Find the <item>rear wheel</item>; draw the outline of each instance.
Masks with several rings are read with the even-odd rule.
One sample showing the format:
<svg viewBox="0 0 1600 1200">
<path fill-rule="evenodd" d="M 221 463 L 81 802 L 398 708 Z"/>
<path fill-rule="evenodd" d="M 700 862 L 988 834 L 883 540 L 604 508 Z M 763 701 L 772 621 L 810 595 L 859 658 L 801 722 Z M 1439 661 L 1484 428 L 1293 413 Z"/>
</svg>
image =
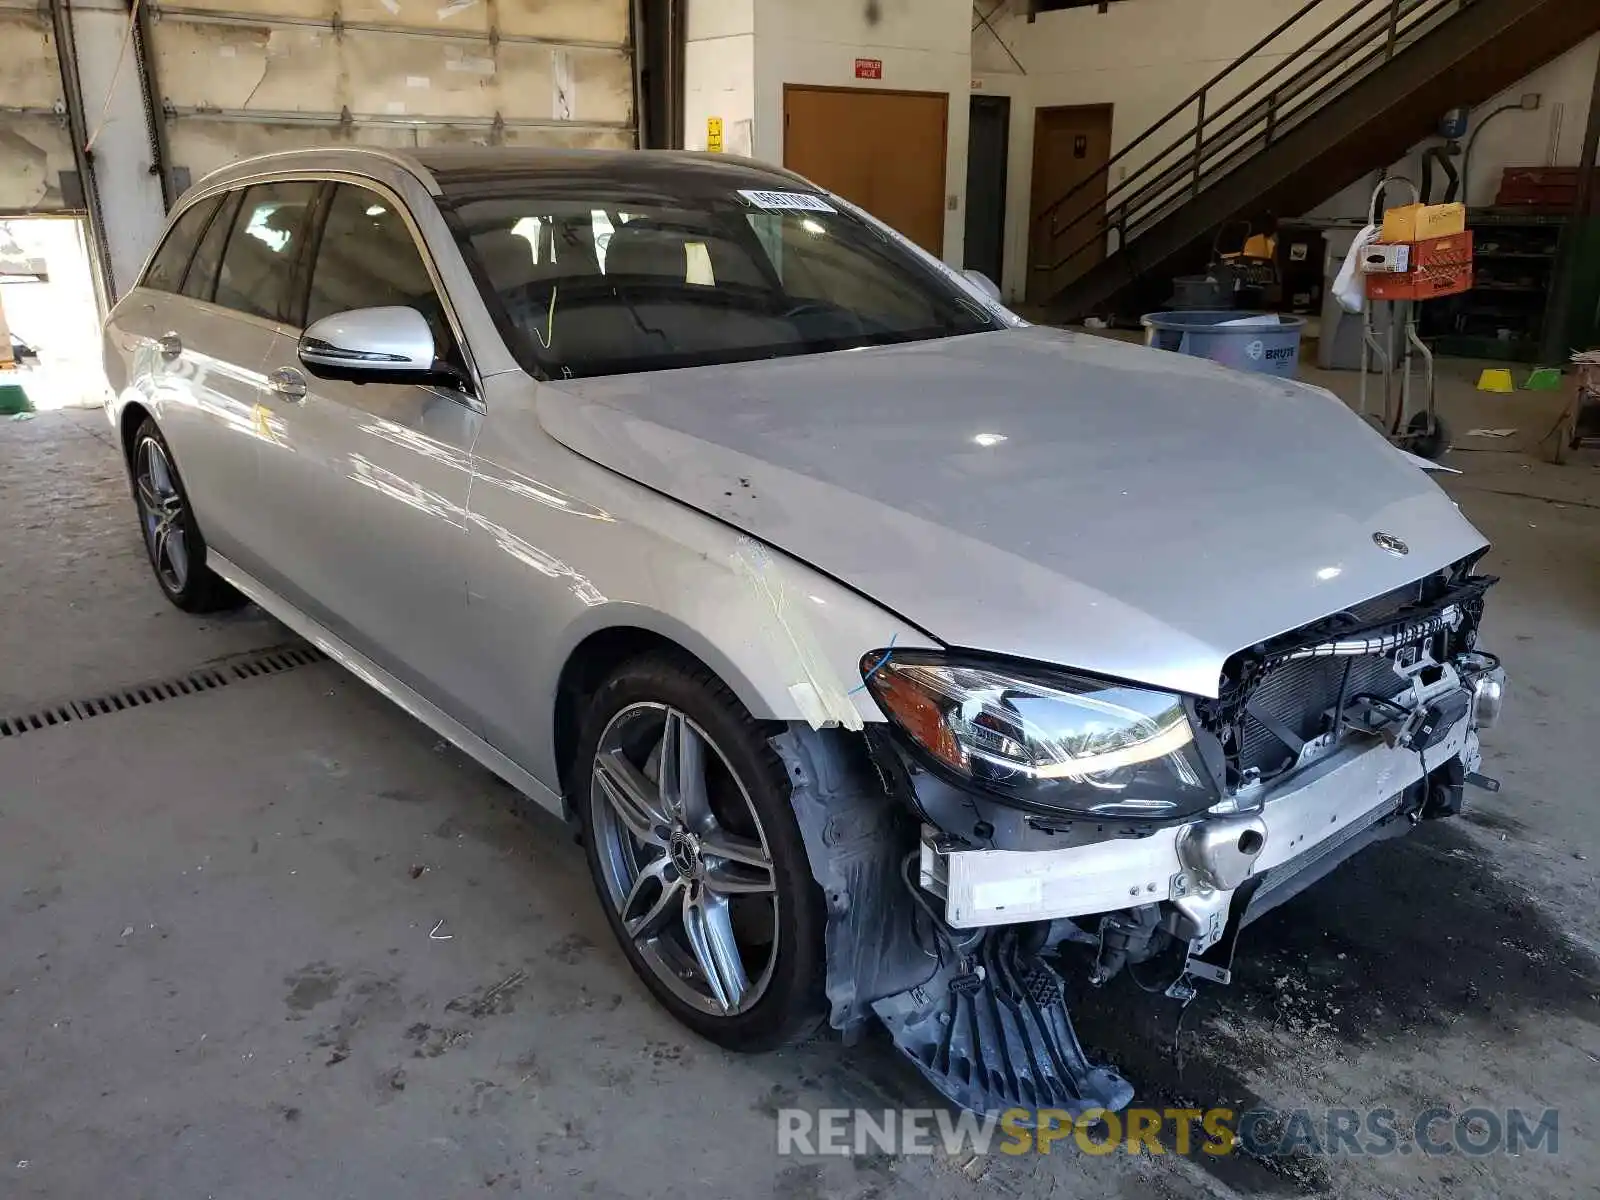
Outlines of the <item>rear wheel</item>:
<svg viewBox="0 0 1600 1200">
<path fill-rule="evenodd" d="M 147 551 L 156 579 L 169 600 L 183 611 L 199 613 L 240 607 L 246 599 L 206 566 L 206 548 L 171 454 L 155 422 L 146 418 L 135 434 L 132 462 L 134 496 Z"/>
<path fill-rule="evenodd" d="M 664 1007 L 694 1031 L 730 1049 L 753 1051 L 774 1048 L 814 1033 L 824 1014 L 822 938 L 825 916 L 789 799 L 786 773 L 761 729 L 721 682 L 687 656 L 649 655 L 623 666 L 595 693 L 580 740 L 574 799 L 585 827 L 588 862 L 609 921 L 634 969 Z"/>
</svg>

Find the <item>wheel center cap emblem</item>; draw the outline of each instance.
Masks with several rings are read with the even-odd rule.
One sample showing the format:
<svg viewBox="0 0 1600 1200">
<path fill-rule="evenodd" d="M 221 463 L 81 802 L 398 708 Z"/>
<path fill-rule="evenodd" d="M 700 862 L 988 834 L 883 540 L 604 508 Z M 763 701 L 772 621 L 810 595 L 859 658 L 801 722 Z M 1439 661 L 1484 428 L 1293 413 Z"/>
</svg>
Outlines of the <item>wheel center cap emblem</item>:
<svg viewBox="0 0 1600 1200">
<path fill-rule="evenodd" d="M 699 840 L 695 835 L 684 830 L 675 830 L 671 836 L 669 844 L 669 855 L 674 866 L 683 877 L 691 879 L 698 878 L 702 868 Z"/>
<path fill-rule="evenodd" d="M 1403 540 L 1388 533 L 1379 531 L 1372 534 L 1373 543 L 1387 553 L 1396 557 L 1406 556 L 1409 552 L 1409 547 Z"/>
</svg>

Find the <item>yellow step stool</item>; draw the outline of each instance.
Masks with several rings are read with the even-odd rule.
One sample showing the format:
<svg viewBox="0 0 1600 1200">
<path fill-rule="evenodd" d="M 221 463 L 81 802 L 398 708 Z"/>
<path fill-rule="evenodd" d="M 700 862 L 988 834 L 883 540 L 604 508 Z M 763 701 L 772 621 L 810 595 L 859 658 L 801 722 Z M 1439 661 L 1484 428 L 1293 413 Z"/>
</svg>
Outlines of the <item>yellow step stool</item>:
<svg viewBox="0 0 1600 1200">
<path fill-rule="evenodd" d="M 1477 385 L 1478 390 L 1491 393 L 1512 394 L 1517 390 L 1511 370 L 1507 369 L 1484 369 Z"/>
</svg>

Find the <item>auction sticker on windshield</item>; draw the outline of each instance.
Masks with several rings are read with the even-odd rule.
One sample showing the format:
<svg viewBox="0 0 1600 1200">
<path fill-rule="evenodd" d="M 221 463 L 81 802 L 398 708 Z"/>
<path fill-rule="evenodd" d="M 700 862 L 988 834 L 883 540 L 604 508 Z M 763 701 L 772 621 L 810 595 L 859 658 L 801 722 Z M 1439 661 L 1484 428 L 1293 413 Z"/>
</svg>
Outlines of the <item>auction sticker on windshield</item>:
<svg viewBox="0 0 1600 1200">
<path fill-rule="evenodd" d="M 739 190 L 738 194 L 757 207 L 767 210 L 837 212 L 835 208 L 819 196 L 812 194 L 781 191 L 755 190 Z"/>
</svg>

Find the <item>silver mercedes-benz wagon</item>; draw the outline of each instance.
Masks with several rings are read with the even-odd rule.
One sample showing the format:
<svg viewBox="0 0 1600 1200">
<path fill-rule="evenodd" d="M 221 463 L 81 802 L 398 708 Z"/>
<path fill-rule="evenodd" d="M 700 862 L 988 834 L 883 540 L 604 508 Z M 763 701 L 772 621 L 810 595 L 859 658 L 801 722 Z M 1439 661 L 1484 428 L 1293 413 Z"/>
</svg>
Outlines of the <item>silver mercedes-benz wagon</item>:
<svg viewBox="0 0 1600 1200">
<path fill-rule="evenodd" d="M 1485 541 L 1414 461 L 1323 390 L 1018 320 L 985 279 L 952 271 L 850 203 L 787 172 L 723 155 L 475 149 L 396 152 L 343 148 L 272 155 L 231 165 L 192 188 L 104 332 L 112 406 L 154 575 L 171 602 L 193 613 L 254 601 L 511 784 L 578 826 L 600 900 L 633 968 L 663 1006 L 701 1035 L 736 1049 L 772 1048 L 829 1024 L 850 1035 L 875 1018 L 944 1095 L 972 1109 L 1118 1107 L 1131 1085 L 1082 1055 L 1063 994 L 1066 971 L 1104 985 L 1125 968 L 1182 1000 L 1202 981 L 1225 983 L 1242 927 L 1376 840 L 1458 812 L 1504 692 L 1500 663 L 1476 645 L 1486 590 Z"/>
</svg>

